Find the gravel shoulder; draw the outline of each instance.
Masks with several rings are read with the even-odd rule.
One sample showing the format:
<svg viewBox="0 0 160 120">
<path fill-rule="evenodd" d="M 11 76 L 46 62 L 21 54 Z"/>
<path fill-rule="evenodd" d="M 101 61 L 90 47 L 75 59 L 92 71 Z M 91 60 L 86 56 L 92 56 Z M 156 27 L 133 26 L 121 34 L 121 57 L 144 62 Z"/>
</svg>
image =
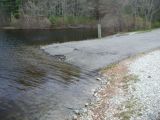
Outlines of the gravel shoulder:
<svg viewBox="0 0 160 120">
<path fill-rule="evenodd" d="M 107 84 L 102 84 L 101 87 L 94 91 L 93 95 L 95 99 L 86 107 L 86 111 L 78 116 L 78 120 L 159 120 L 160 118 L 159 114 L 160 112 L 160 50 L 156 50 L 149 53 L 139 55 L 133 58 L 130 58 L 121 62 L 117 64 L 113 64 L 109 66 L 105 69 L 101 71 L 102 76 L 104 77 L 100 79 Z"/>
</svg>

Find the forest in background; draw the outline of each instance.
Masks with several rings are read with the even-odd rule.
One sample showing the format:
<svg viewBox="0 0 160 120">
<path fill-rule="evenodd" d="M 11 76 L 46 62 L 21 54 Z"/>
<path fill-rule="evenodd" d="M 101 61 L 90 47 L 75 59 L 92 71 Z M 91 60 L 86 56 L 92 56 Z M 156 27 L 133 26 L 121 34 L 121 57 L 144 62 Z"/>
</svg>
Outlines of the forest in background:
<svg viewBox="0 0 160 120">
<path fill-rule="evenodd" d="M 83 26 L 81 27 L 91 26 L 95 26 L 99 23 L 101 23 L 104 30 L 108 34 L 119 32 L 138 30 L 150 29 L 151 28 L 160 27 L 160 0 L 0 0 L 0 22 L 1 20 L 0 26 L 12 26 L 16 28 L 33 29 L 55 28 L 60 27 Z"/>
</svg>

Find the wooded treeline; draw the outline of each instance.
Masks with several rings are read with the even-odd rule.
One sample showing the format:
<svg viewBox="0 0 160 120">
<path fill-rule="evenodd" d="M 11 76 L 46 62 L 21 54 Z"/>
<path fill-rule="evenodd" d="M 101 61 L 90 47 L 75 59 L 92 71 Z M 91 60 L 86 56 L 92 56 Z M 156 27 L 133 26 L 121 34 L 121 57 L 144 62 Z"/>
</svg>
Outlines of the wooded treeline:
<svg viewBox="0 0 160 120">
<path fill-rule="evenodd" d="M 24 28 L 46 28 L 58 26 L 79 25 L 81 24 L 86 25 L 96 25 L 99 21 L 105 29 L 111 32 L 127 31 L 143 29 L 154 27 L 160 27 L 160 0 L 0 0 L 0 14 L 1 24 L 8 22 L 13 26 Z"/>
</svg>

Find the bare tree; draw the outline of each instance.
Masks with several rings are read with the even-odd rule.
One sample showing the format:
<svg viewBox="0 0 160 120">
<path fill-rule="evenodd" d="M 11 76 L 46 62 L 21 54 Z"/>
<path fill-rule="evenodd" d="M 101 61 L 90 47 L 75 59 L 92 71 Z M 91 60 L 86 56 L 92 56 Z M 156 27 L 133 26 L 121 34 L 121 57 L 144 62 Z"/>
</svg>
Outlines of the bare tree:
<svg viewBox="0 0 160 120">
<path fill-rule="evenodd" d="M 88 16 L 89 12 L 88 4 L 87 0 L 25 0 L 23 6 L 22 4 L 22 9 L 25 15 L 26 14 L 35 16 L 38 15 L 43 15 L 47 16 L 51 15 L 58 16 L 66 16 L 64 15 L 73 16 Z"/>
<path fill-rule="evenodd" d="M 143 18 L 144 20 L 144 26 L 151 28 L 151 24 L 153 19 L 153 17 L 160 9 L 160 0 L 130 0 L 132 11 L 134 18 L 135 20 L 137 16 L 138 18 L 138 16 Z M 136 23 L 136 20 L 135 21 Z"/>
</svg>

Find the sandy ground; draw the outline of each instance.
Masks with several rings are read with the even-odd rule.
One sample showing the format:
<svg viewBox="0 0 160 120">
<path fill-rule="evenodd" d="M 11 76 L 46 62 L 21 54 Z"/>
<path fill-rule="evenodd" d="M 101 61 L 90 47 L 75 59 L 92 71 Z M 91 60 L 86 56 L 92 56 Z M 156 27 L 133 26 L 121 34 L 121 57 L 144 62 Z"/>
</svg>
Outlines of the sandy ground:
<svg viewBox="0 0 160 120">
<path fill-rule="evenodd" d="M 92 102 L 87 104 L 85 109 L 83 113 L 81 114 L 75 113 L 77 114 L 73 117 L 76 119 L 83 120 L 159 120 L 160 106 L 160 50 L 157 50 L 146 54 L 142 54 L 136 57 L 125 60 L 117 64 L 113 64 L 109 66 L 101 72 L 101 73 L 103 77 L 98 80 L 102 80 L 102 84 L 100 88 L 99 88 L 93 92 L 93 96 L 95 96 L 95 98 Z"/>
</svg>

